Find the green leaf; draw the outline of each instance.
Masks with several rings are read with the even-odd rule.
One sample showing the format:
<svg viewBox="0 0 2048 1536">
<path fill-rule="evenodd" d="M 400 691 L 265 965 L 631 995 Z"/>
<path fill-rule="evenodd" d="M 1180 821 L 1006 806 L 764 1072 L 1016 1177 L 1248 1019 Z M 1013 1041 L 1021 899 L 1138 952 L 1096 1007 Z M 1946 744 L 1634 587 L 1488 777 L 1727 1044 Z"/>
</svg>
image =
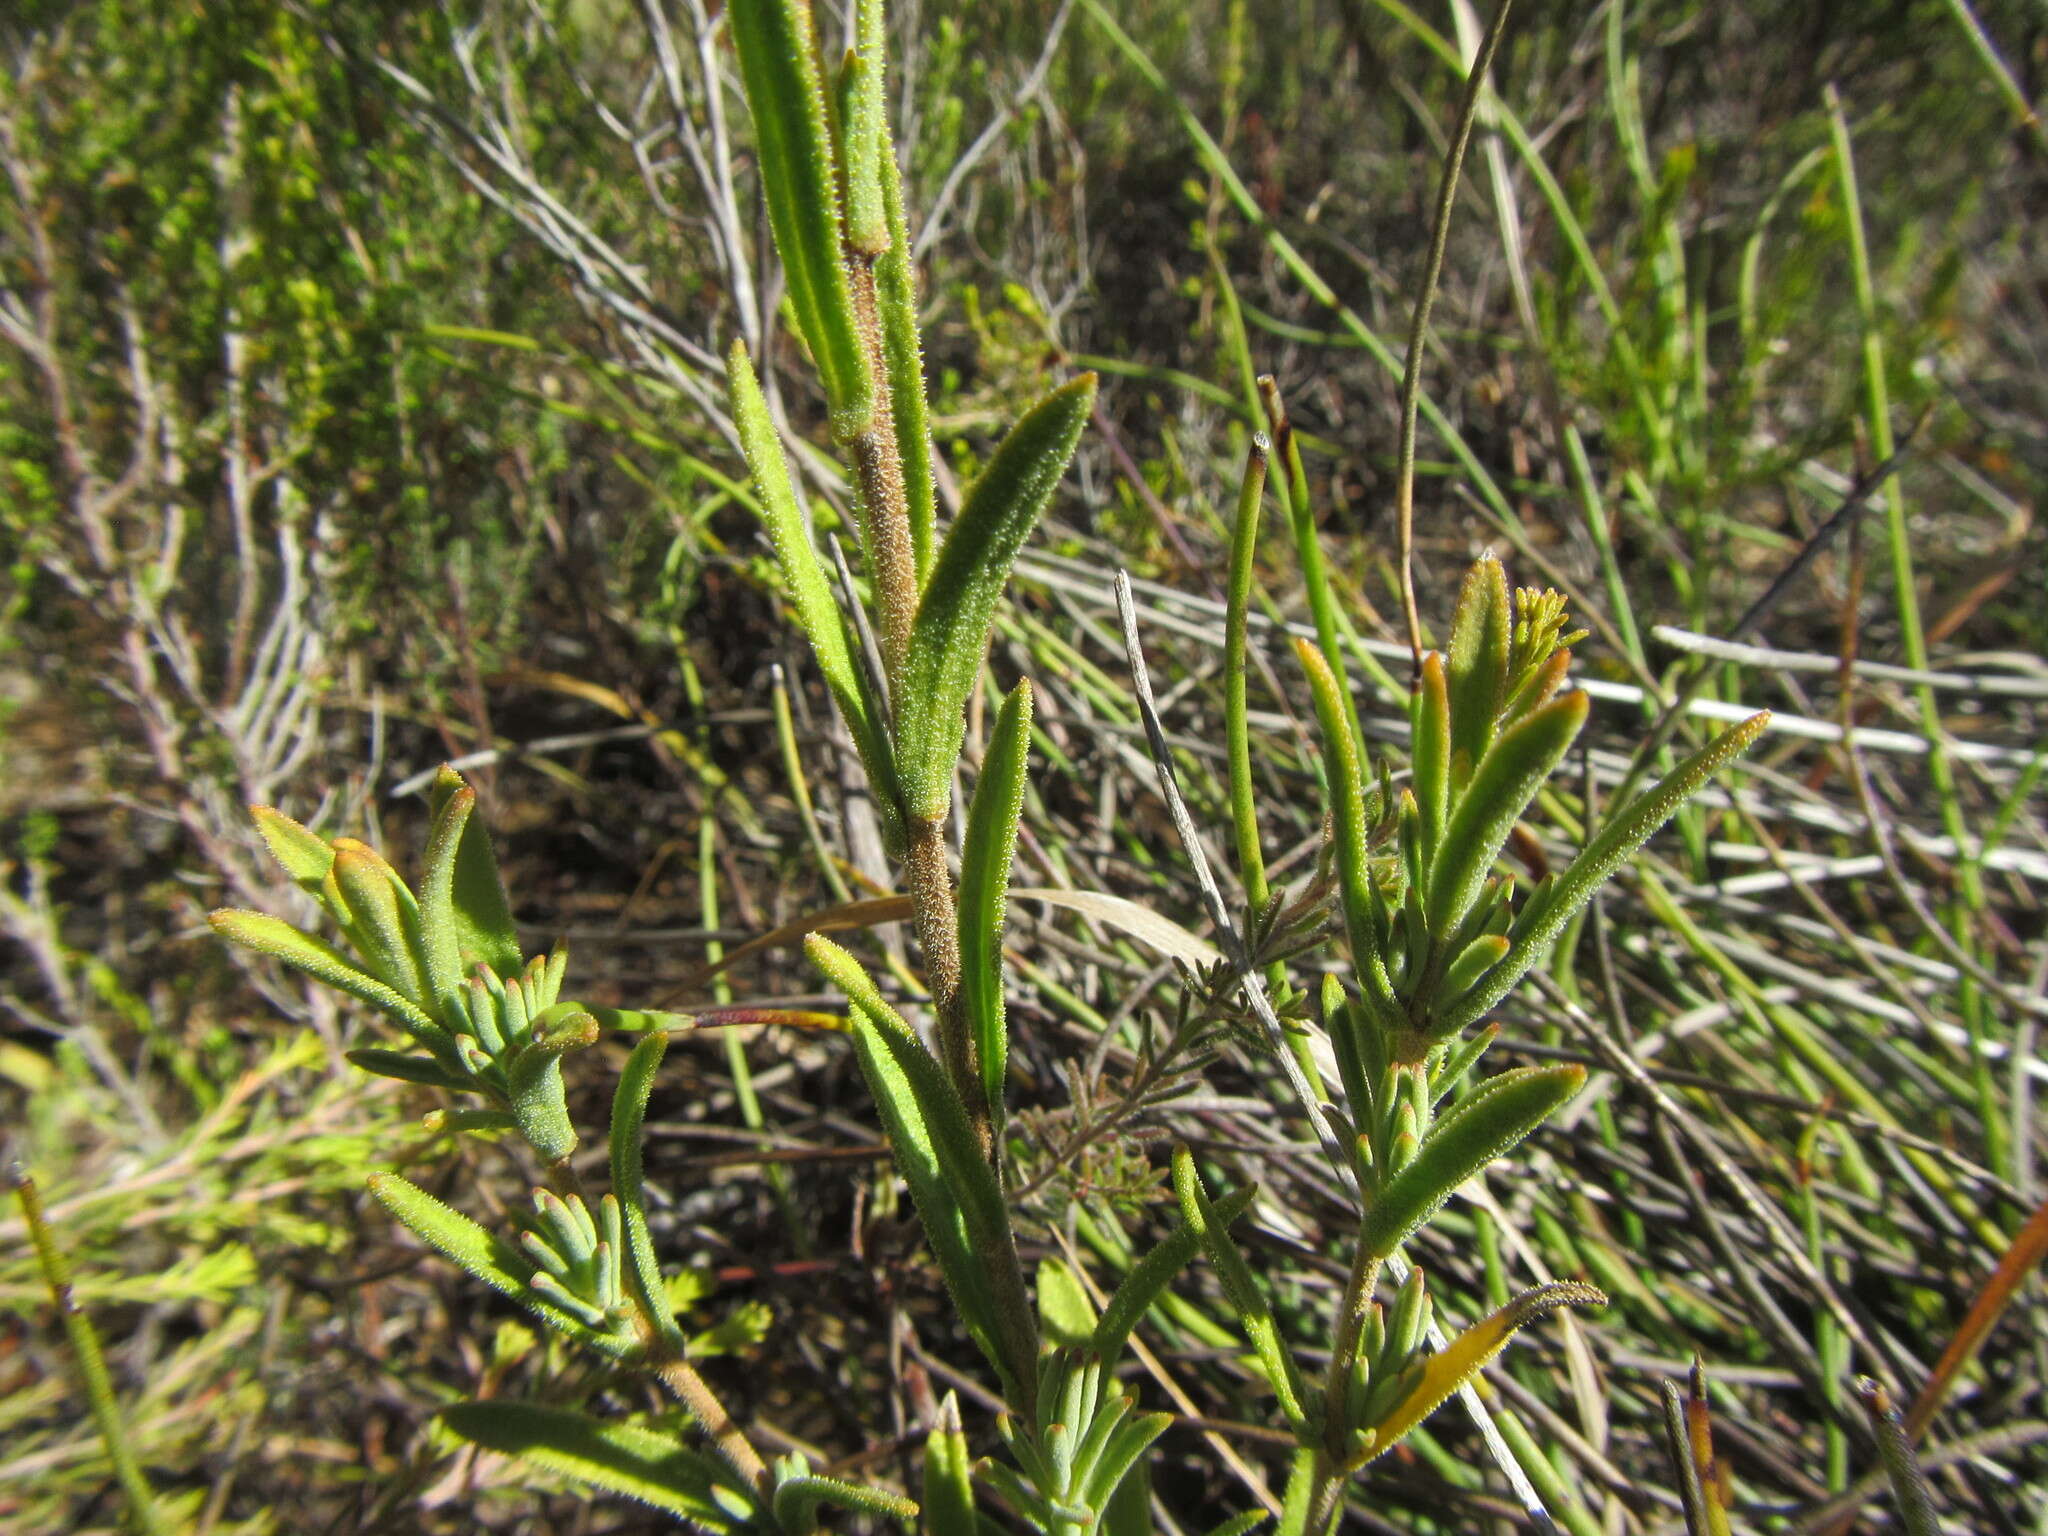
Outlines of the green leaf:
<svg viewBox="0 0 2048 1536">
<path fill-rule="evenodd" d="M 328 842 L 296 821 L 267 806 L 250 806 L 251 814 L 274 859 L 301 888 L 318 898 L 325 878 L 334 861 L 334 851 Z"/>
<path fill-rule="evenodd" d="M 1240 877 L 1253 910 L 1263 907 L 1270 894 L 1259 833 L 1251 764 L 1246 695 L 1248 620 L 1270 443 L 1262 432 L 1253 434 L 1241 480 L 1232 536 L 1225 624 L 1224 673 L 1226 738 L 1231 810 Z"/>
<path fill-rule="evenodd" d="M 582 1413 L 517 1402 L 494 1400 L 459 1404 L 443 1410 L 440 1418 L 460 1437 L 485 1449 L 524 1460 L 607 1492 L 624 1495 L 693 1522 L 719 1535 L 750 1530 L 753 1522 L 737 1512 L 753 1504 L 755 1495 L 721 1466 L 670 1436 L 632 1425 L 602 1422 Z"/>
<path fill-rule="evenodd" d="M 1424 658 L 1413 703 L 1412 788 L 1421 817 L 1422 853 L 1426 864 L 1441 844 L 1450 806 L 1451 714 L 1446 677 L 1441 656 L 1433 651 Z"/>
<path fill-rule="evenodd" d="M 348 927 L 363 958 L 381 979 L 412 1001 L 425 1006 L 431 997 L 416 953 L 420 927 L 417 909 L 394 869 L 370 847 L 353 839 L 338 839 L 333 845 L 332 875 L 348 911 Z"/>
<path fill-rule="evenodd" d="M 840 117 L 839 151 L 843 177 L 846 248 L 869 257 L 880 256 L 890 245 L 884 196 L 884 157 L 893 154 L 887 129 L 886 96 L 886 17 L 880 0 L 860 0 L 855 13 L 856 42 L 843 63 L 839 85 Z"/>
<path fill-rule="evenodd" d="M 478 1279 L 527 1308 L 569 1338 L 615 1358 L 630 1358 L 639 1353 L 639 1343 L 623 1335 L 599 1331 L 547 1300 L 529 1284 L 534 1267 L 509 1246 L 474 1221 L 451 1208 L 396 1174 L 379 1173 L 369 1176 L 369 1189 L 391 1214 L 420 1239 Z"/>
<path fill-rule="evenodd" d="M 1448 699 L 1450 707 L 1454 782 L 1461 783 L 1485 755 L 1493 739 L 1494 725 L 1506 699 L 1512 639 L 1512 614 L 1504 570 L 1498 559 L 1488 552 L 1468 570 L 1454 615 L 1449 656 Z"/>
<path fill-rule="evenodd" d="M 1102 1508 L 1100 1527 L 1103 1536 L 1153 1536 L 1154 1528 L 1150 1503 L 1149 1460 L 1141 1459 L 1133 1464 Z"/>
<path fill-rule="evenodd" d="M 360 1069 L 374 1074 L 453 1091 L 474 1091 L 476 1085 L 467 1078 L 457 1076 L 431 1057 L 376 1048 L 362 1048 L 345 1051 L 346 1059 Z"/>
<path fill-rule="evenodd" d="M 976 1524 L 971 1460 L 960 1420 L 956 1395 L 949 1392 L 941 1402 L 926 1442 L 922 1486 L 923 1514 L 931 1536 L 981 1536 Z"/>
<path fill-rule="evenodd" d="M 1430 934 L 1440 941 L 1448 938 L 1470 909 L 1515 824 L 1571 746 L 1586 718 L 1589 702 L 1583 692 L 1574 692 L 1541 707 L 1503 732 L 1483 756 L 1456 804 L 1429 869 L 1426 912 Z"/>
<path fill-rule="evenodd" d="M 1319 649 L 1305 638 L 1296 637 L 1294 649 L 1310 683 L 1324 746 L 1342 908 L 1358 981 L 1371 1013 L 1389 1023 L 1394 1017 L 1394 996 L 1387 980 L 1387 962 L 1377 938 L 1371 916 L 1374 892 L 1368 856 L 1363 768 L 1339 681 Z"/>
<path fill-rule="evenodd" d="M 737 428 L 769 535 L 799 627 L 808 639 L 832 697 L 851 734 L 865 771 L 893 831 L 900 812 L 892 751 L 861 669 L 856 662 L 848 626 L 819 560 L 767 404 L 743 342 L 735 340 L 728 357 L 728 384 Z"/>
<path fill-rule="evenodd" d="M 1065 1261 L 1057 1257 L 1048 1257 L 1040 1262 L 1036 1276 L 1036 1289 L 1041 1337 L 1054 1344 L 1079 1348 L 1090 1343 L 1097 1325 L 1095 1310 L 1077 1275 Z"/>
<path fill-rule="evenodd" d="M 1014 1393 L 1036 1365 L 1037 1342 L 1000 1314 L 986 1270 L 1004 1248 L 1015 1252 L 1000 1189 L 942 1067 L 881 995 L 860 964 L 841 947 L 814 933 L 804 943 L 813 964 L 847 993 L 852 1004 L 856 1053 L 883 1119 L 899 1171 L 905 1178 L 941 1269 L 969 1332 Z"/>
<path fill-rule="evenodd" d="M 1007 1065 L 1007 1039 L 1002 942 L 1009 876 L 1023 803 L 1033 697 L 1028 680 L 1020 680 L 1001 707 L 973 794 L 963 848 L 958 917 L 963 1011 L 977 1056 L 985 1096 L 996 1135 L 1001 1136 Z"/>
<path fill-rule="evenodd" d="M 1616 871 L 1713 773 L 1751 746 L 1769 724 L 1769 713 L 1757 713 L 1714 739 L 1624 809 L 1612 814 L 1595 836 L 1565 870 L 1533 894 L 1510 930 L 1511 949 L 1486 980 L 1445 1018 L 1444 1028 L 1453 1030 L 1470 1025 L 1498 1003 L 1537 960 L 1562 929 Z"/>
<path fill-rule="evenodd" d="M 1438 1119 L 1414 1156 L 1378 1193 L 1362 1223 L 1360 1240 L 1370 1254 L 1385 1259 L 1448 1200 L 1460 1185 L 1512 1148 L 1579 1091 L 1586 1077 L 1585 1068 L 1575 1065 L 1513 1069 L 1491 1078 Z"/>
<path fill-rule="evenodd" d="M 473 815 L 474 793 L 453 769 L 444 766 L 438 774 L 429 799 L 437 824 L 458 796 L 468 796 L 470 808 L 460 813 L 449 888 L 450 907 L 458 956 L 464 971 L 482 963 L 502 978 L 517 975 L 524 964 L 516 929 L 488 830 L 480 817 Z"/>
<path fill-rule="evenodd" d="M 804 0 L 738 0 L 726 12 L 755 129 L 762 182 L 776 245 L 784 266 L 790 297 L 834 414 L 834 433 L 842 442 L 866 426 L 872 410 L 869 370 L 858 336 L 842 252 L 839 186 L 834 164 L 811 8 Z"/>
<path fill-rule="evenodd" d="M 1202 1245 L 1198 1229 L 1184 1223 L 1165 1236 L 1144 1258 L 1132 1266 L 1112 1295 L 1096 1325 L 1090 1344 L 1093 1351 L 1108 1369 L 1118 1361 L 1131 1332 Z M 1210 1218 L 1215 1225 L 1226 1230 L 1252 1204 L 1258 1186 L 1247 1185 L 1219 1198 L 1210 1205 Z"/>
<path fill-rule="evenodd" d="M 642 1139 L 647 1103 L 668 1042 L 666 1034 L 658 1031 L 643 1037 L 628 1056 L 615 1091 L 609 1135 L 611 1191 L 620 1204 L 626 1237 L 626 1267 L 632 1291 L 661 1340 L 672 1350 L 680 1349 L 683 1339 L 661 1274 L 646 1214 Z"/>
<path fill-rule="evenodd" d="M 1137 1416 L 1122 1424 L 1111 1437 L 1080 1491 L 1081 1500 L 1088 1508 L 1101 1510 L 1110 1502 L 1126 1475 L 1144 1452 L 1173 1422 L 1173 1415 L 1164 1412 Z"/>
<path fill-rule="evenodd" d="M 1269 1518 L 1268 1512 L 1262 1509 L 1251 1509 L 1227 1518 L 1211 1528 L 1204 1536 L 1248 1536 Z"/>
<path fill-rule="evenodd" d="M 384 983 L 356 968 L 349 960 L 331 946 L 275 917 L 237 909 L 222 909 L 209 914 L 208 923 L 223 939 L 292 964 L 331 986 L 390 1015 L 445 1062 L 455 1062 L 453 1041 L 445 1030 L 417 1006 Z"/>
<path fill-rule="evenodd" d="M 773 1509 L 776 1526 L 788 1536 L 807 1536 L 817 1528 L 817 1511 L 826 1504 L 863 1513 L 887 1516 L 906 1523 L 915 1520 L 920 1510 L 915 1502 L 894 1494 L 821 1475 L 799 1474 L 780 1481 L 773 1492 Z"/>
<path fill-rule="evenodd" d="M 1288 1421 L 1299 1431 L 1307 1429 L 1304 1387 L 1294 1360 L 1280 1338 L 1271 1311 L 1243 1259 L 1203 1189 L 1191 1152 L 1184 1144 L 1175 1146 L 1173 1157 L 1173 1182 L 1186 1226 L 1192 1229 L 1216 1271 L 1224 1292 L 1262 1364 Z"/>
<path fill-rule="evenodd" d="M 965 706 L 981 668 L 984 647 L 1015 556 L 1045 510 L 1068 465 L 1094 402 L 1095 375 L 1087 373 L 1046 397 L 1011 429 L 971 489 L 938 555 L 913 623 L 902 697 L 896 700 L 900 775 L 906 815 L 914 821 L 933 821 L 947 813 L 952 775 L 965 733 Z"/>
<path fill-rule="evenodd" d="M 580 1141 L 567 1107 L 560 1059 L 567 1051 L 594 1043 L 600 1034 L 595 1018 L 580 1012 L 557 1022 L 547 1035 L 537 1038 L 511 1057 L 507 1072 L 507 1088 L 511 1111 L 523 1135 L 545 1161 L 552 1164 L 573 1155 Z"/>
</svg>

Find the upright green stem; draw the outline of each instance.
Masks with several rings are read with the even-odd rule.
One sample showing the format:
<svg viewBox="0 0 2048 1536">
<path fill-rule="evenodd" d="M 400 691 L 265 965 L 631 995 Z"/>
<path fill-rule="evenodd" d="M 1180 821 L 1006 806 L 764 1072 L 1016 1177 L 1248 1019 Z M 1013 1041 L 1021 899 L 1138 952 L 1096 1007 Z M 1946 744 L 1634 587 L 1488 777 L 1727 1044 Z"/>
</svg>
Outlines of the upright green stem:
<svg viewBox="0 0 2048 1536">
<path fill-rule="evenodd" d="M 93 1417 L 136 1529 L 146 1536 L 170 1536 L 172 1528 L 164 1516 L 132 1446 L 95 1329 L 75 1298 L 67 1267 L 46 1219 L 35 1183 L 18 1164 L 9 1174 L 45 1281 L 71 1344 Z"/>
<path fill-rule="evenodd" d="M 1233 532 L 1227 611 L 1224 667 L 1226 726 L 1232 812 L 1240 877 L 1254 912 L 1266 906 L 1269 895 L 1252 786 L 1246 692 L 1247 632 L 1249 603 L 1269 445 L 1263 434 L 1254 434 L 1247 458 Z"/>
</svg>

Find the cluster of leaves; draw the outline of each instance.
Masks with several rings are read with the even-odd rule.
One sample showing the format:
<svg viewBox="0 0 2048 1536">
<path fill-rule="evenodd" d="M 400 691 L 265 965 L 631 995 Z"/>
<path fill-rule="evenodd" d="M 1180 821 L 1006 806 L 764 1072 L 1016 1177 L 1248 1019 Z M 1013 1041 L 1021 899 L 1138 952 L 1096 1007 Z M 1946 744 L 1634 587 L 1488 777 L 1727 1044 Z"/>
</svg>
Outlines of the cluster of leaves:
<svg viewBox="0 0 2048 1536">
<path fill-rule="evenodd" d="M 1518 905 L 1496 868 L 1515 825 L 1563 760 L 1587 714 L 1584 694 L 1563 691 L 1569 657 L 1562 600 L 1533 591 L 1511 601 L 1498 563 L 1475 566 L 1460 602 L 1448 655 L 1418 658 L 1411 784 L 1371 797 L 1340 655 L 1332 643 L 1300 645 L 1329 759 L 1334 878 L 1353 984 L 1326 975 L 1320 999 L 1342 1097 L 1304 1102 L 1358 1192 L 1360 1216 L 1321 1391 L 1312 1389 L 1228 1227 L 1253 1192 L 1212 1202 L 1189 1149 L 1175 1150 L 1171 1177 L 1182 1220 L 1096 1315 L 1071 1270 L 1043 1265 L 1031 1304 L 1008 1192 L 1003 932 L 1030 734 L 1030 683 L 1003 698 L 968 809 L 956 888 L 945 842 L 969 699 L 1013 560 L 1053 496 L 1092 404 L 1092 377 L 1055 391 L 1012 427 L 938 538 L 914 292 L 895 155 L 886 129 L 882 6 L 859 4 L 845 62 L 830 72 L 802 0 L 759 0 L 729 13 L 762 152 L 763 186 L 795 313 L 854 485 L 867 592 L 831 585 L 748 356 L 736 345 L 729 360 L 734 415 L 794 615 L 867 771 L 905 875 L 938 1023 L 936 1054 L 852 954 L 815 932 L 806 953 L 849 1000 L 852 1044 L 965 1330 L 986 1358 L 1012 1411 L 1000 1425 L 1009 1463 L 967 1464 L 954 1409 L 942 1414 L 927 1448 L 926 1516 L 937 1536 L 973 1536 L 977 1485 L 1035 1529 L 1064 1536 L 1149 1531 L 1143 1454 L 1168 1423 L 1110 1385 L 1131 1330 L 1198 1251 L 1207 1256 L 1298 1445 L 1282 1536 L 1323 1536 L 1354 1472 L 1406 1435 L 1537 1315 L 1600 1295 L 1575 1283 L 1538 1287 L 1436 1349 L 1425 1282 L 1410 1270 L 1386 1313 L 1374 1296 L 1382 1269 L 1459 1186 L 1505 1154 L 1579 1089 L 1581 1067 L 1522 1068 L 1466 1085 L 1492 1034 L 1460 1038 L 1515 984 L 1621 861 L 1762 726 L 1759 719 L 1728 733 L 1614 816 L 1573 864 Z M 450 772 L 440 782 L 419 895 L 369 850 L 262 815 L 272 850 L 348 935 L 362 965 L 287 925 L 247 913 L 215 917 L 224 935 L 298 965 L 394 1017 L 419 1049 L 356 1053 L 361 1066 L 483 1099 L 452 1126 L 521 1134 L 564 1188 L 541 1193 L 514 1246 L 388 1174 L 374 1182 L 380 1198 L 421 1237 L 582 1345 L 646 1366 L 681 1395 L 725 1465 L 643 1430 L 514 1405 L 472 1405 L 450 1421 L 474 1438 L 646 1498 L 719 1532 L 746 1524 L 803 1536 L 822 1501 L 908 1516 L 904 1501 L 759 1459 L 689 1367 L 649 1240 L 639 1166 L 639 1130 L 667 1019 L 636 1015 L 608 1021 L 656 1025 L 622 1076 L 611 1127 L 612 1191 L 592 1208 L 566 1180 L 576 1141 L 561 1089 L 561 1056 L 598 1038 L 599 1013 L 559 999 L 563 957 L 525 962 L 469 790 Z M 1257 900 L 1258 955 L 1275 967 L 1314 941 L 1316 899 Z M 1248 954 L 1205 989 L 1262 999 Z M 1248 888 L 1264 893 L 1255 816 L 1239 816 Z M 1249 805 L 1241 720 L 1233 730 L 1234 801 Z M 1311 526 L 1297 457 L 1286 490 L 1297 529 Z M 1320 628 L 1330 608 L 1320 566 L 1304 551 Z M 1240 502 L 1241 527 L 1258 517 L 1263 456 Z M 1242 633 L 1232 684 L 1242 710 Z"/>
</svg>

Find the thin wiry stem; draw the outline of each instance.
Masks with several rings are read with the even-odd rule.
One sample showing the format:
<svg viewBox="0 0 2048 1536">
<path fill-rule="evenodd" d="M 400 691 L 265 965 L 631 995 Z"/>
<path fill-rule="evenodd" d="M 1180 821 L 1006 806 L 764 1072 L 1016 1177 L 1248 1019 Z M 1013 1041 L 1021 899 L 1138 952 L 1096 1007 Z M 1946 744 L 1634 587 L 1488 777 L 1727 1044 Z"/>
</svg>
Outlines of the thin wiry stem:
<svg viewBox="0 0 2048 1536">
<path fill-rule="evenodd" d="M 1502 0 L 1484 37 L 1467 78 L 1466 89 L 1439 190 L 1430 245 L 1409 338 L 1402 387 L 1396 499 L 1398 545 L 1404 615 L 1414 677 L 1419 675 L 1422 651 L 1421 627 L 1413 575 L 1413 497 L 1422 351 L 1447 247 L 1450 222 L 1462 162 L 1475 124 L 1487 74 L 1504 30 L 1512 0 Z"/>
</svg>

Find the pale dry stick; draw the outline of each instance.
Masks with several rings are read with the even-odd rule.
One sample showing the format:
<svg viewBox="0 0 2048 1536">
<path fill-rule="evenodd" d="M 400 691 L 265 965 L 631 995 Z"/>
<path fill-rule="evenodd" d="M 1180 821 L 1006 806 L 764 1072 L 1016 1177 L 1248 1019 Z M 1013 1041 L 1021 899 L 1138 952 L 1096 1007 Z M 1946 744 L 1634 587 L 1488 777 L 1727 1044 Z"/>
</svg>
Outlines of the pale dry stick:
<svg viewBox="0 0 2048 1536">
<path fill-rule="evenodd" d="M 1320 1147 L 1355 1208 L 1362 1208 L 1361 1195 L 1346 1154 L 1314 1088 L 1309 1083 L 1225 905 L 1177 785 L 1170 752 L 1155 705 L 1127 573 L 1119 570 L 1113 586 L 1132 678 L 1160 789 L 1225 953 L 1303 1112 L 1316 1132 Z M 1556 1528 L 1541 1498 L 1473 1386 L 1468 1381 L 1456 1394 L 1537 1531 L 1551 1534 Z M 1384 1261 L 1389 1276 L 1397 1286 L 1406 1282 L 1410 1267 L 1398 1251 Z M 1431 1349 L 1442 1352 L 1449 1342 L 1434 1317 L 1426 1330 Z"/>
</svg>

